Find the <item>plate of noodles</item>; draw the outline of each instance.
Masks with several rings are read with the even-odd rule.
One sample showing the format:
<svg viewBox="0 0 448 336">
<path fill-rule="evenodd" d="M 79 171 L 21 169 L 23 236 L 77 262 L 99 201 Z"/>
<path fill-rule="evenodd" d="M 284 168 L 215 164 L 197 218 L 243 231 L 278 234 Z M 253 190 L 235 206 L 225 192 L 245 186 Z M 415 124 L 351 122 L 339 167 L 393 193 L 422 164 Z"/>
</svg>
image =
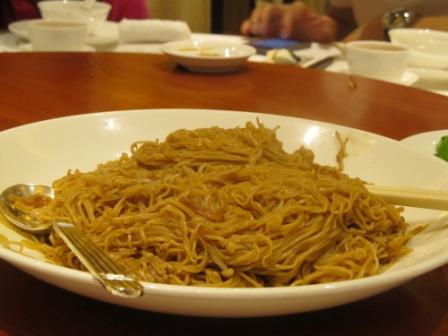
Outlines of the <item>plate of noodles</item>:
<svg viewBox="0 0 448 336">
<path fill-rule="evenodd" d="M 81 115 L 38 122 L 0 132 L 0 189 L 19 183 L 34 183 L 54 185 L 55 199 L 35 207 L 35 212 L 43 222 L 61 219 L 71 221 L 124 268 L 135 273 L 144 286 L 145 294 L 137 299 L 125 299 L 107 294 L 56 236 L 51 235 L 48 243 L 43 243 L 11 229 L 4 218 L 0 218 L 0 258 L 41 280 L 69 291 L 101 301 L 148 311 L 195 316 L 242 317 L 290 314 L 332 307 L 363 299 L 390 289 L 448 262 L 446 214 L 441 211 L 394 207 L 366 190 L 365 183 L 438 189 L 447 189 L 448 174 L 445 163 L 388 138 L 343 126 L 297 118 L 245 112 L 208 110 L 164 109 L 120 111 Z"/>
</svg>

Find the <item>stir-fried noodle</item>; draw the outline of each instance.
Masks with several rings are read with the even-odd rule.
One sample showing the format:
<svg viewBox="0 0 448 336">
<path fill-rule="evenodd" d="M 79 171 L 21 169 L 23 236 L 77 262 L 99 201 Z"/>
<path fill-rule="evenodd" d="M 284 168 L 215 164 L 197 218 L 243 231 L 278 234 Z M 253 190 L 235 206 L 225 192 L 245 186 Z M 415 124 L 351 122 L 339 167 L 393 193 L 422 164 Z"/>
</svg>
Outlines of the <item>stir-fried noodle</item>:
<svg viewBox="0 0 448 336">
<path fill-rule="evenodd" d="M 215 127 L 192 130 L 179 130 L 170 134 L 164 142 L 146 141 L 132 144 L 132 155 L 123 154 L 119 159 L 99 165 L 95 171 L 85 173 L 74 171 L 54 182 L 55 199 L 38 211 L 41 221 L 63 220 L 73 222 L 125 269 L 133 271 L 140 280 L 172 284 L 239 287 L 300 285 L 352 279 L 373 275 L 409 251 L 405 245 L 412 235 L 400 214 L 400 210 L 369 193 L 361 180 L 350 178 L 336 168 L 315 164 L 313 152 L 303 147 L 292 153 L 285 152 L 274 131 L 259 124 L 247 123 L 245 127 L 229 129 Z M 73 268 L 82 269 L 81 264 L 59 237 L 52 233 L 50 246 L 39 243 L 39 247 L 51 261 Z"/>
</svg>

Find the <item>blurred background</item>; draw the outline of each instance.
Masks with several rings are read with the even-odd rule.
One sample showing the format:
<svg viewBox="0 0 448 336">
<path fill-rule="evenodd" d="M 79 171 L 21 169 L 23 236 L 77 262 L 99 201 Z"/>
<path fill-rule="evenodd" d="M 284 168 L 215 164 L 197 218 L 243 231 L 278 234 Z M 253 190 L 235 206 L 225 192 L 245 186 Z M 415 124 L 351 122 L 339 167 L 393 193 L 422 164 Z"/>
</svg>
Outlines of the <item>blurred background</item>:
<svg viewBox="0 0 448 336">
<path fill-rule="evenodd" d="M 148 0 L 151 15 L 153 18 L 179 20 L 186 21 L 189 25 L 192 31 L 198 33 L 212 33 L 239 34 L 239 28 L 241 23 L 250 13 L 252 9 L 266 2 L 277 3 L 289 3 L 293 0 L 213 0 L 168 0 Z M 327 0 L 302 0 L 316 11 L 323 12 Z"/>
</svg>

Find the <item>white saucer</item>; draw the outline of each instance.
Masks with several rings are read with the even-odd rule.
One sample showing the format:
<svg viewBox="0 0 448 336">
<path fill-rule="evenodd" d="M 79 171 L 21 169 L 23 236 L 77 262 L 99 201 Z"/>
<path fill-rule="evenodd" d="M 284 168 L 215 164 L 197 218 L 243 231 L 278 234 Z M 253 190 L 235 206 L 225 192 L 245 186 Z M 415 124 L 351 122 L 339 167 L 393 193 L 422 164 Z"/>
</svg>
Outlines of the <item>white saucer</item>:
<svg viewBox="0 0 448 336">
<path fill-rule="evenodd" d="M 191 71 L 197 72 L 216 73 L 230 72 L 238 69 L 246 62 L 248 58 L 256 53 L 255 48 L 239 43 L 238 44 L 215 41 L 189 40 L 177 41 L 169 42 L 161 46 L 161 51 L 171 57 L 175 62 Z"/>
<path fill-rule="evenodd" d="M 390 81 L 397 84 L 405 85 L 406 86 L 410 86 L 414 84 L 419 80 L 419 76 L 415 73 L 411 71 L 407 70 L 406 70 L 403 75 L 401 79 L 398 81 Z"/>
<path fill-rule="evenodd" d="M 414 71 L 406 70 L 403 75 L 401 79 L 398 81 L 387 81 L 389 82 L 406 86 L 410 86 L 414 84 L 419 80 L 419 76 Z M 350 74 L 350 71 L 346 62 L 338 62 L 338 64 L 334 63 L 331 67 L 327 68 L 327 70 L 340 73 Z"/>
<path fill-rule="evenodd" d="M 416 150 L 433 156 L 436 152 L 436 146 L 440 140 L 443 136 L 448 135 L 448 130 L 437 130 L 428 132 L 420 133 L 410 136 L 401 140 L 401 142 L 412 147 Z"/>
<path fill-rule="evenodd" d="M 18 46 L 19 50 L 22 51 L 30 52 L 34 51 L 32 48 L 31 43 L 20 43 Z M 61 52 L 93 52 L 97 50 L 93 47 L 88 45 L 85 45 L 81 50 L 71 51 L 60 51 Z M 53 51 L 48 51 L 49 52 L 53 52 Z M 59 52 L 58 51 L 54 51 L 55 52 Z"/>
<path fill-rule="evenodd" d="M 432 88 L 436 88 L 447 89 L 448 87 L 448 71 L 444 70 L 424 68 L 413 67 L 408 69 L 413 72 L 419 76 L 419 85 Z"/>
<path fill-rule="evenodd" d="M 27 40 L 29 39 L 28 28 L 28 24 L 39 19 L 29 19 L 31 20 L 26 20 L 16 21 L 8 25 L 8 30 L 12 33 L 21 38 Z"/>
<path fill-rule="evenodd" d="M 119 35 L 118 24 L 114 22 L 108 21 L 104 21 L 106 22 L 99 23 L 95 33 L 87 36 L 87 44 L 94 47 L 100 47 L 111 44 L 118 43 Z M 11 23 L 8 27 L 9 31 L 24 40 L 29 40 L 28 27 L 29 23 L 38 19 L 32 20 L 24 20 L 18 21 Z"/>
</svg>

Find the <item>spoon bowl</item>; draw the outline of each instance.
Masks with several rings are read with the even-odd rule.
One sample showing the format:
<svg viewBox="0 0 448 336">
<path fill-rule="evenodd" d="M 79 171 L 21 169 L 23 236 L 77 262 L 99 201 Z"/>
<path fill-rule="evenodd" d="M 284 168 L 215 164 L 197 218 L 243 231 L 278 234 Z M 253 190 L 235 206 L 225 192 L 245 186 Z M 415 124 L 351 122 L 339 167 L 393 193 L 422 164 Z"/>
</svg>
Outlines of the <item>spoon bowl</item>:
<svg viewBox="0 0 448 336">
<path fill-rule="evenodd" d="M 143 288 L 134 275 L 124 271 L 102 250 L 93 244 L 94 243 L 73 224 L 61 221 L 56 221 L 49 223 L 41 223 L 38 218 L 37 211 L 33 208 L 38 208 L 48 203 L 54 196 L 54 192 L 52 188 L 44 185 L 28 184 L 18 184 L 5 189 L 0 195 L 0 210 L 8 221 L 20 230 L 36 235 L 48 234 L 52 229 L 56 232 L 78 258 L 85 267 L 92 275 L 107 291 L 113 295 L 130 298 L 135 298 L 143 295 Z M 17 199 L 29 200 L 32 210 L 25 210 L 15 204 Z"/>
<path fill-rule="evenodd" d="M 18 184 L 5 189 L 0 195 L 0 208 L 5 217 L 15 226 L 24 231 L 34 234 L 45 234 L 49 232 L 51 227 L 50 223 L 43 224 L 39 222 L 34 213 L 25 212 L 17 208 L 11 200 L 12 198 L 21 197 L 26 198 L 40 196 L 40 197 L 49 199 L 54 197 L 54 192 L 52 188 L 44 185 L 24 184 Z"/>
</svg>

